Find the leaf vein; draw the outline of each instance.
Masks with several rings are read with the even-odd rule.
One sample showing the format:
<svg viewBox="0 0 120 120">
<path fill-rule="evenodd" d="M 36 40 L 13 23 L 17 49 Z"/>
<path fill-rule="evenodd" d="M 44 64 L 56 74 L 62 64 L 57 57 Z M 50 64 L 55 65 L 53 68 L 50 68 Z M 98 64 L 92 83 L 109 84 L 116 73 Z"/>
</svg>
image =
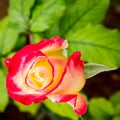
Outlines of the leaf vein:
<svg viewBox="0 0 120 120">
<path fill-rule="evenodd" d="M 70 43 L 77 44 L 81 44 L 90 46 L 95 47 L 103 48 L 104 49 L 111 50 L 115 52 L 120 52 L 120 50 L 114 49 L 116 48 L 111 48 L 107 46 L 100 45 L 92 43 L 85 42 L 81 41 L 69 41 Z"/>
<path fill-rule="evenodd" d="M 95 4 L 88 9 L 80 16 L 72 23 L 71 24 L 67 29 L 68 30 L 64 30 L 66 31 L 61 35 L 63 36 L 70 30 L 77 24 L 77 21 L 81 20 L 81 18 L 85 16 L 90 10 L 95 8 L 97 4 L 98 5 L 101 3 L 97 3 Z M 101 2 L 101 1 L 100 0 L 100 2 Z"/>
</svg>

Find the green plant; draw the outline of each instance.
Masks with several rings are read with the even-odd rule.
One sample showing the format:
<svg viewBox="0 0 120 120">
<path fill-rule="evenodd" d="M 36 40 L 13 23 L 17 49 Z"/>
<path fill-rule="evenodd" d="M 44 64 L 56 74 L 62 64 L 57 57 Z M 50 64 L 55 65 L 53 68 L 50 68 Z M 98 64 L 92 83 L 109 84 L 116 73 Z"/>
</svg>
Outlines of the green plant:
<svg viewBox="0 0 120 120">
<path fill-rule="evenodd" d="M 68 40 L 69 43 L 68 54 L 70 54 L 74 51 L 81 51 L 84 61 L 88 63 L 85 66 L 85 75 L 87 79 L 101 72 L 115 69 L 120 66 L 120 34 L 118 30 L 111 30 L 105 27 L 101 24 L 105 16 L 109 6 L 109 0 L 62 0 L 21 0 L 9 0 L 10 4 L 8 14 L 5 18 L 0 21 L 0 79 L 0 93 L 1 91 L 0 98 L 0 111 L 3 112 L 8 103 L 8 99 L 7 92 L 5 87 L 5 83 L 6 69 L 3 62 L 6 57 L 11 56 L 18 50 L 27 44 L 32 43 L 37 43 L 40 39 L 45 38 L 49 38 L 53 36 L 59 36 L 63 37 Z M 59 104 L 63 107 L 59 107 L 59 105 L 54 104 L 52 105 L 55 107 L 50 107 L 52 104 L 51 102 L 49 107 L 48 102 L 49 103 L 51 101 L 45 101 L 44 104 L 50 109 L 55 112 L 59 108 L 57 114 L 67 117 L 71 119 L 78 119 L 78 117 L 70 110 L 69 106 Z M 91 100 L 89 104 L 90 106 L 90 113 L 94 119 L 98 120 L 92 110 L 97 101 L 103 104 L 112 104 L 102 98 L 100 99 Z M 113 107 L 110 107 L 111 111 L 107 111 L 107 115 L 113 116 L 114 112 L 113 111 L 117 111 L 118 113 L 112 120 L 116 120 L 120 118 L 118 110 L 120 109 L 120 105 L 113 110 Z M 103 108 L 95 105 L 96 109 L 100 107 L 98 112 L 99 116 L 106 116 L 106 113 L 103 114 L 99 112 Z M 16 104 L 20 109 L 24 111 L 22 105 Z M 24 108 L 28 111 L 33 112 L 28 109 Z M 111 101 L 115 101 L 111 97 Z M 33 108 L 37 111 L 37 107 Z M 63 114 L 67 112 L 69 114 Z M 109 117 L 105 118 L 108 119 Z M 112 105 L 107 105 L 110 106 Z"/>
</svg>

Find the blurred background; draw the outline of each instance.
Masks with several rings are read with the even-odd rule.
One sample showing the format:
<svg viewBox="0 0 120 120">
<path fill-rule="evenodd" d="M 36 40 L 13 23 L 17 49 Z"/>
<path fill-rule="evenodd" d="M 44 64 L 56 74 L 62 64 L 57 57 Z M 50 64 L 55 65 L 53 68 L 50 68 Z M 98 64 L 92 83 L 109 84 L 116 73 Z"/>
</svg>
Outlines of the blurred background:
<svg viewBox="0 0 120 120">
<path fill-rule="evenodd" d="M 83 89 L 83 91 L 89 99 L 96 97 L 105 97 L 103 98 L 109 99 L 111 95 L 115 94 L 116 92 L 120 90 L 120 69 L 101 73 L 87 80 L 87 82 Z M 70 120 L 67 118 L 65 118 L 58 115 L 48 110 L 44 105 L 45 104 L 40 104 L 40 107 L 36 109 L 36 112 L 32 114 L 26 111 L 24 112 L 19 109 L 18 106 L 15 105 L 11 99 L 3 112 L 0 112 L 0 120 Z M 110 5 L 104 20 L 103 20 L 102 24 L 108 28 L 111 29 L 117 28 L 116 29 L 120 30 L 120 0 L 111 0 Z M 0 19 L 2 19 L 8 14 L 9 0 L 0 0 Z M 88 119 L 89 120 L 89 114 L 88 116 L 87 115 Z M 86 115 L 85 118 L 83 119 L 86 119 Z M 1 92 L 0 94 L 2 94 Z"/>
</svg>

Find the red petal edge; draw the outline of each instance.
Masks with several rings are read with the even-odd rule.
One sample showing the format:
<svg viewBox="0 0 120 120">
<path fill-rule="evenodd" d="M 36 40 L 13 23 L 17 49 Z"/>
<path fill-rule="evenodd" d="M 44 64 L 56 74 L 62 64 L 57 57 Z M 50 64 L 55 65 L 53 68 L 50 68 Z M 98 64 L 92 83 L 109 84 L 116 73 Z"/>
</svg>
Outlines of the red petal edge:
<svg viewBox="0 0 120 120">
<path fill-rule="evenodd" d="M 37 51 L 40 51 L 44 53 L 45 52 L 56 49 L 58 50 L 59 49 L 65 49 L 68 45 L 67 41 L 66 41 L 63 39 L 57 36 L 56 36 L 52 38 L 48 40 L 49 39 L 44 39 L 39 42 L 40 43 L 35 44 L 31 44 L 26 46 L 20 50 L 11 58 L 7 58 L 5 61 L 5 63 L 8 69 L 9 72 L 11 68 L 12 69 L 13 69 L 13 65 L 16 66 L 17 66 L 17 70 L 18 70 L 20 66 L 23 59 L 30 54 Z"/>
<path fill-rule="evenodd" d="M 65 102 L 71 105 L 76 113 L 79 115 L 84 115 L 87 111 L 87 107 L 86 100 L 82 94 L 54 94 L 52 95 L 48 95 L 48 98 L 52 100 L 54 102 L 58 102 L 56 103 L 61 102 Z"/>
<path fill-rule="evenodd" d="M 31 94 L 23 91 L 22 88 L 17 87 L 17 85 L 13 82 L 17 79 L 14 79 L 14 76 L 18 74 L 17 73 L 25 71 L 23 70 L 22 70 L 27 63 L 29 63 L 29 61 L 31 61 L 35 56 L 36 58 L 36 60 L 39 56 L 44 57 L 46 57 L 44 54 L 39 51 L 32 53 L 28 56 L 26 56 L 26 60 L 25 58 L 24 63 L 22 63 L 22 69 L 21 69 L 17 72 L 18 71 L 13 72 L 16 68 L 17 70 L 17 66 L 16 65 L 15 67 L 13 63 L 13 67 L 15 69 L 11 69 L 8 74 L 7 76 L 6 83 L 6 88 L 7 86 L 9 96 L 14 99 L 26 105 L 32 104 L 34 101 L 34 103 L 38 103 L 46 99 L 46 94 L 50 94 L 48 93 L 52 91 L 52 90 L 45 93 L 44 93 L 43 89 L 42 91 L 41 90 L 39 95 L 35 93 L 36 94 Z M 41 93 L 43 90 L 43 94 L 41 94 Z M 10 62 L 12 63 L 12 62 L 14 63 L 14 61 Z M 16 64 L 18 64 L 17 62 L 16 60 Z M 31 66 L 33 64 L 32 62 Z M 8 63 L 9 65 L 9 62 Z"/>
<path fill-rule="evenodd" d="M 20 92 L 22 88 L 18 88 L 14 83 L 12 79 L 13 76 L 21 71 L 21 63 L 22 65 L 25 61 L 27 57 L 31 56 L 32 53 L 36 53 L 41 51 L 44 50 L 44 51 L 46 50 L 59 49 L 63 49 L 67 47 L 67 42 L 65 42 L 62 38 L 55 36 L 57 37 L 54 37 L 49 40 L 45 39 L 40 41 L 39 43 L 35 44 L 31 44 L 26 46 L 20 50 L 11 58 L 6 59 L 5 62 L 6 65 L 8 69 L 7 81 L 6 84 L 8 89 L 8 93 L 11 98 L 15 99 L 20 102 L 27 105 L 32 103 L 33 102 L 39 102 L 45 99 L 46 99 L 45 95 L 40 96 L 31 94 L 23 93 L 25 94 L 19 94 L 19 92 Z M 28 62 L 29 62 L 28 58 L 27 61 Z M 51 92 L 50 90 L 47 94 L 50 92 Z"/>
<path fill-rule="evenodd" d="M 79 92 L 83 87 L 86 81 L 85 82 L 84 71 L 84 64 L 83 60 L 80 60 L 80 54 L 81 56 L 80 52 L 74 52 L 69 58 L 66 64 L 62 77 L 59 84 L 58 84 L 56 88 L 52 93 L 55 94 L 71 94 Z"/>
<path fill-rule="evenodd" d="M 13 93 L 12 92 L 8 92 L 9 96 L 12 96 L 10 97 L 16 100 L 25 105 L 29 105 L 33 103 L 39 103 L 46 99 L 46 96 L 37 96 L 36 94 L 36 96 L 33 94 L 26 94 L 22 95 Z"/>
<path fill-rule="evenodd" d="M 46 39 L 41 40 L 38 44 L 40 45 L 40 48 L 42 52 L 47 52 L 53 50 L 64 49 L 68 47 L 68 45 L 67 41 L 57 36 L 54 36 L 54 37 L 48 40 Z"/>
</svg>

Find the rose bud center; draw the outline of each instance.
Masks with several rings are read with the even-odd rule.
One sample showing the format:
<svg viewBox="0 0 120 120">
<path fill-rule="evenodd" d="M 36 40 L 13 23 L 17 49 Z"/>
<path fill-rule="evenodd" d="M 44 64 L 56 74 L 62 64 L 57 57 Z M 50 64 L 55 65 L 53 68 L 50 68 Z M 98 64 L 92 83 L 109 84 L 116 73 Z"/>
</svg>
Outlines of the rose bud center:
<svg viewBox="0 0 120 120">
<path fill-rule="evenodd" d="M 36 88 L 39 90 L 42 89 L 52 82 L 52 75 L 53 77 L 52 72 L 52 67 L 51 65 L 46 58 L 41 58 L 43 59 L 38 59 L 31 67 L 31 68 L 28 73 L 27 80 L 27 84 L 33 88 L 37 89 Z"/>
</svg>

